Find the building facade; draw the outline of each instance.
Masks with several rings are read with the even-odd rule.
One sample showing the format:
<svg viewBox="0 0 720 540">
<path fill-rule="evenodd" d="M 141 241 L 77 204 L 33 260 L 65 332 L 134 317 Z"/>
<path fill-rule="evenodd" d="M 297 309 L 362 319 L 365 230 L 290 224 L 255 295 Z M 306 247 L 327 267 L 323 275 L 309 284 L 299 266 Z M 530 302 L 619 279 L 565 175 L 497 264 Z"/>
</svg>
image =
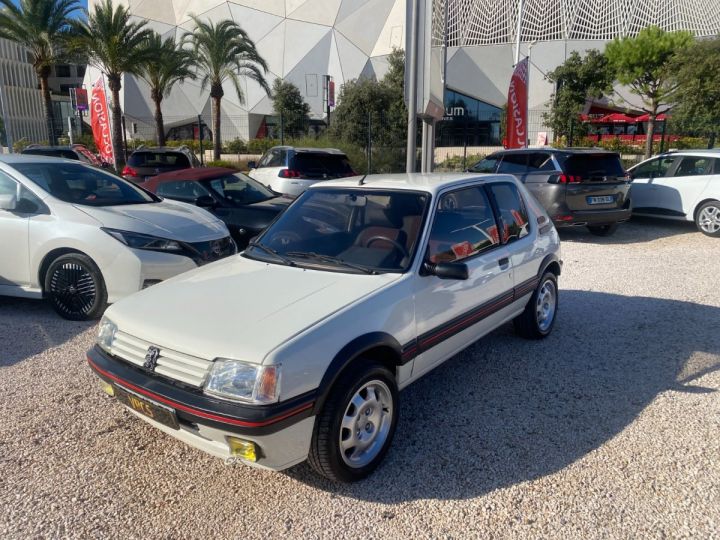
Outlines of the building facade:
<svg viewBox="0 0 720 540">
<path fill-rule="evenodd" d="M 520 30 L 520 57 L 530 56 L 530 141 L 543 129 L 542 116 L 554 90 L 544 75 L 562 63 L 572 51 L 602 50 L 607 42 L 618 36 L 633 35 L 646 26 L 654 24 L 666 30 L 690 30 L 697 36 L 720 35 L 720 0 L 516 0 L 449 0 L 447 21 L 448 61 L 445 101 L 446 115 L 438 130 L 438 145 L 456 146 L 461 139 L 472 146 L 500 145 L 500 121 L 514 62 L 520 3 L 522 7 Z M 129 3 L 132 14 L 163 35 L 179 37 L 192 30 L 191 13 L 211 21 L 233 19 L 246 30 L 269 65 L 268 82 L 279 76 L 298 85 L 315 118 L 324 118 L 322 76 L 330 75 L 338 89 L 344 82 L 363 76 L 381 77 L 386 71 L 386 57 L 394 47 L 406 47 L 406 0 L 155 0 Z M 256 137 L 261 133 L 266 117 L 273 114 L 271 98 L 253 81 L 244 81 L 244 101 L 240 101 L 230 84 L 225 90 L 222 115 L 223 139 Z M 177 86 L 163 104 L 167 128 L 186 129 L 201 115 L 209 124 L 210 108 L 209 92 L 201 90 L 198 82 L 189 81 Z M 122 97 L 125 113 L 134 126 L 153 137 L 152 104 L 146 84 L 126 76 Z M 440 48 L 444 40 L 444 0 L 430 0 L 433 13 L 432 45 Z M 100 74 L 89 69 L 84 82 L 89 86 Z"/>
<path fill-rule="evenodd" d="M 17 44 L 0 38 L 0 116 L 4 119 L 5 140 L 3 144 L 7 145 L 9 140 L 15 142 L 22 139 L 34 142 L 47 140 L 47 134 L 43 111 L 41 95 L 36 74 L 32 66 L 28 61 L 26 50 Z"/>
</svg>

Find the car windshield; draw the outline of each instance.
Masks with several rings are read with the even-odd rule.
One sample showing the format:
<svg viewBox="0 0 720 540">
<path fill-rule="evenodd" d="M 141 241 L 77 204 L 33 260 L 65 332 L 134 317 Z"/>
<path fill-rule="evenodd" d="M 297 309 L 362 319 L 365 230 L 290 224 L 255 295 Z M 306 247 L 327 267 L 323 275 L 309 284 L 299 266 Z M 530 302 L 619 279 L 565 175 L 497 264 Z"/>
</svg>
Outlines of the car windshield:
<svg viewBox="0 0 720 540">
<path fill-rule="evenodd" d="M 326 270 L 359 273 L 401 272 L 411 265 L 430 198 L 428 193 L 394 190 L 369 190 L 353 188 L 326 188 L 306 190 L 246 251 L 245 256 L 273 263 L 316 268 Z"/>
<path fill-rule="evenodd" d="M 268 200 L 277 196 L 276 194 L 261 184 L 246 175 L 241 173 L 230 174 L 208 181 L 210 188 L 219 196 L 228 202 L 235 205 L 241 206 L 251 204 Z"/>
<path fill-rule="evenodd" d="M 65 202 L 89 206 L 104 206 L 138 204 L 150 203 L 160 201 L 154 196 L 124 180 L 91 166 L 78 163 L 70 163 L 49 161 L 40 163 L 16 163 L 12 165 L 17 170 L 53 196 Z"/>
</svg>

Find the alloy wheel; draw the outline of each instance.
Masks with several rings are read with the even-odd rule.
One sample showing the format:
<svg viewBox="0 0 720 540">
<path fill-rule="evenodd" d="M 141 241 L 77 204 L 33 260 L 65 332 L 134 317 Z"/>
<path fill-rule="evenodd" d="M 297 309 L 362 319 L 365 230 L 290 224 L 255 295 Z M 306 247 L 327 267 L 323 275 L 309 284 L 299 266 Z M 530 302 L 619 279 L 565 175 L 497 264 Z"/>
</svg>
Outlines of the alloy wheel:
<svg viewBox="0 0 720 540">
<path fill-rule="evenodd" d="M 720 207 L 711 205 L 701 209 L 698 218 L 698 224 L 704 233 L 715 234 L 720 230 Z"/>
<path fill-rule="evenodd" d="M 389 387 L 383 382 L 379 380 L 372 380 L 365 383 L 353 396 L 349 402 L 342 419 L 339 439 L 340 453 L 344 462 L 350 467 L 357 468 L 363 467 L 370 463 L 382 450 L 388 438 L 393 418 L 393 398 Z"/>
<path fill-rule="evenodd" d="M 50 282 L 50 291 L 58 308 L 68 315 L 87 315 L 93 308 L 97 295 L 97 290 L 95 281 L 87 268 L 75 262 L 66 262 L 56 268 L 53 273 Z"/>
</svg>

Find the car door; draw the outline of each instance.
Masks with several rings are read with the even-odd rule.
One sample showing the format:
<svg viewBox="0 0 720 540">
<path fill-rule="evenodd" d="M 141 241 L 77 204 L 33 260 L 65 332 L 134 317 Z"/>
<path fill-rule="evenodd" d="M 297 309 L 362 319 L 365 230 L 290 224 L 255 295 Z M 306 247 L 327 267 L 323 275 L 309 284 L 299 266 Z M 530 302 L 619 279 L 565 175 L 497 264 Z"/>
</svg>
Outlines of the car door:
<svg viewBox="0 0 720 540">
<path fill-rule="evenodd" d="M 644 162 L 632 169 L 631 173 L 632 181 L 630 191 L 630 195 L 634 212 L 638 213 L 655 214 L 662 213 L 661 198 L 657 188 L 656 180 L 663 177 L 674 167 L 677 157 L 675 156 L 665 156 L 652 159 Z"/>
<path fill-rule="evenodd" d="M 673 215 L 686 216 L 693 219 L 695 206 L 710 180 L 713 171 L 714 159 L 706 156 L 686 156 L 678 156 L 677 163 L 665 176 L 653 179 L 652 184 L 659 201 L 659 206 Z"/>
<path fill-rule="evenodd" d="M 487 188 L 496 211 L 496 217 L 499 223 L 500 239 L 507 249 L 509 254 L 513 277 L 514 287 L 524 295 L 532 291 L 537 281 L 539 267 L 544 253 L 537 254 L 534 242 L 534 235 L 531 234 L 533 225 L 529 221 L 527 207 L 516 185 L 510 182 L 495 182 L 487 184 Z"/>
<path fill-rule="evenodd" d="M 512 300 L 513 278 L 508 249 L 501 244 L 497 224 L 488 193 L 481 184 L 445 192 L 438 198 L 425 251 L 425 261 L 429 264 L 444 262 L 462 262 L 468 266 L 468 280 L 442 279 L 433 275 L 419 275 L 416 280 L 415 293 L 417 339 L 417 355 L 413 368 L 413 377 L 421 375 L 490 331 L 506 316 L 506 308 Z"/>
<path fill-rule="evenodd" d="M 29 265 L 29 214 L 24 212 L 20 203 L 22 196 L 22 186 L 6 173 L 0 170 L 0 195 L 15 195 L 18 206 L 12 210 L 6 210 L 0 209 L 0 294 L 16 294 L 21 287 L 26 287 L 30 285 Z"/>
</svg>

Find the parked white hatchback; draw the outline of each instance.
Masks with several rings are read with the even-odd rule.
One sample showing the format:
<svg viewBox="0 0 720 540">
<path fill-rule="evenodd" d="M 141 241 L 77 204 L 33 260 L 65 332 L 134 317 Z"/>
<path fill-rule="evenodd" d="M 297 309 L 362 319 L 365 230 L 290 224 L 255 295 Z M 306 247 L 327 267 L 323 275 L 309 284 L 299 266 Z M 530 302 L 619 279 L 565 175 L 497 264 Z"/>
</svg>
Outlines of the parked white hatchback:
<svg viewBox="0 0 720 540">
<path fill-rule="evenodd" d="M 712 237 L 720 237 L 720 150 L 684 150 L 660 155 L 645 161 L 629 169 L 628 173 L 632 180 L 630 195 L 633 206 L 633 214 L 685 221 L 694 221 L 701 232 Z"/>
<path fill-rule="evenodd" d="M 18 155 L 0 157 L 0 254 L 0 295 L 36 298 L 46 297 L 61 316 L 76 320 L 98 317 L 110 303 L 150 285 L 237 251 L 225 225 L 209 213 L 192 205 L 163 200 L 109 173 L 79 162 L 55 158 Z"/>
<path fill-rule="evenodd" d="M 105 391 L 158 429 L 216 456 L 278 471 L 307 459 L 320 474 L 339 481 L 354 481 L 367 475 L 380 463 L 393 438 L 399 412 L 398 391 L 497 327 L 513 319 L 520 335 L 540 339 L 552 332 L 558 303 L 558 279 L 561 269 L 558 234 L 544 210 L 511 175 L 458 174 L 379 176 L 322 182 L 302 194 L 242 255 L 184 274 L 128 298 L 110 307 L 101 321 L 97 345 L 88 352 L 88 362 L 102 381 Z"/>
</svg>

